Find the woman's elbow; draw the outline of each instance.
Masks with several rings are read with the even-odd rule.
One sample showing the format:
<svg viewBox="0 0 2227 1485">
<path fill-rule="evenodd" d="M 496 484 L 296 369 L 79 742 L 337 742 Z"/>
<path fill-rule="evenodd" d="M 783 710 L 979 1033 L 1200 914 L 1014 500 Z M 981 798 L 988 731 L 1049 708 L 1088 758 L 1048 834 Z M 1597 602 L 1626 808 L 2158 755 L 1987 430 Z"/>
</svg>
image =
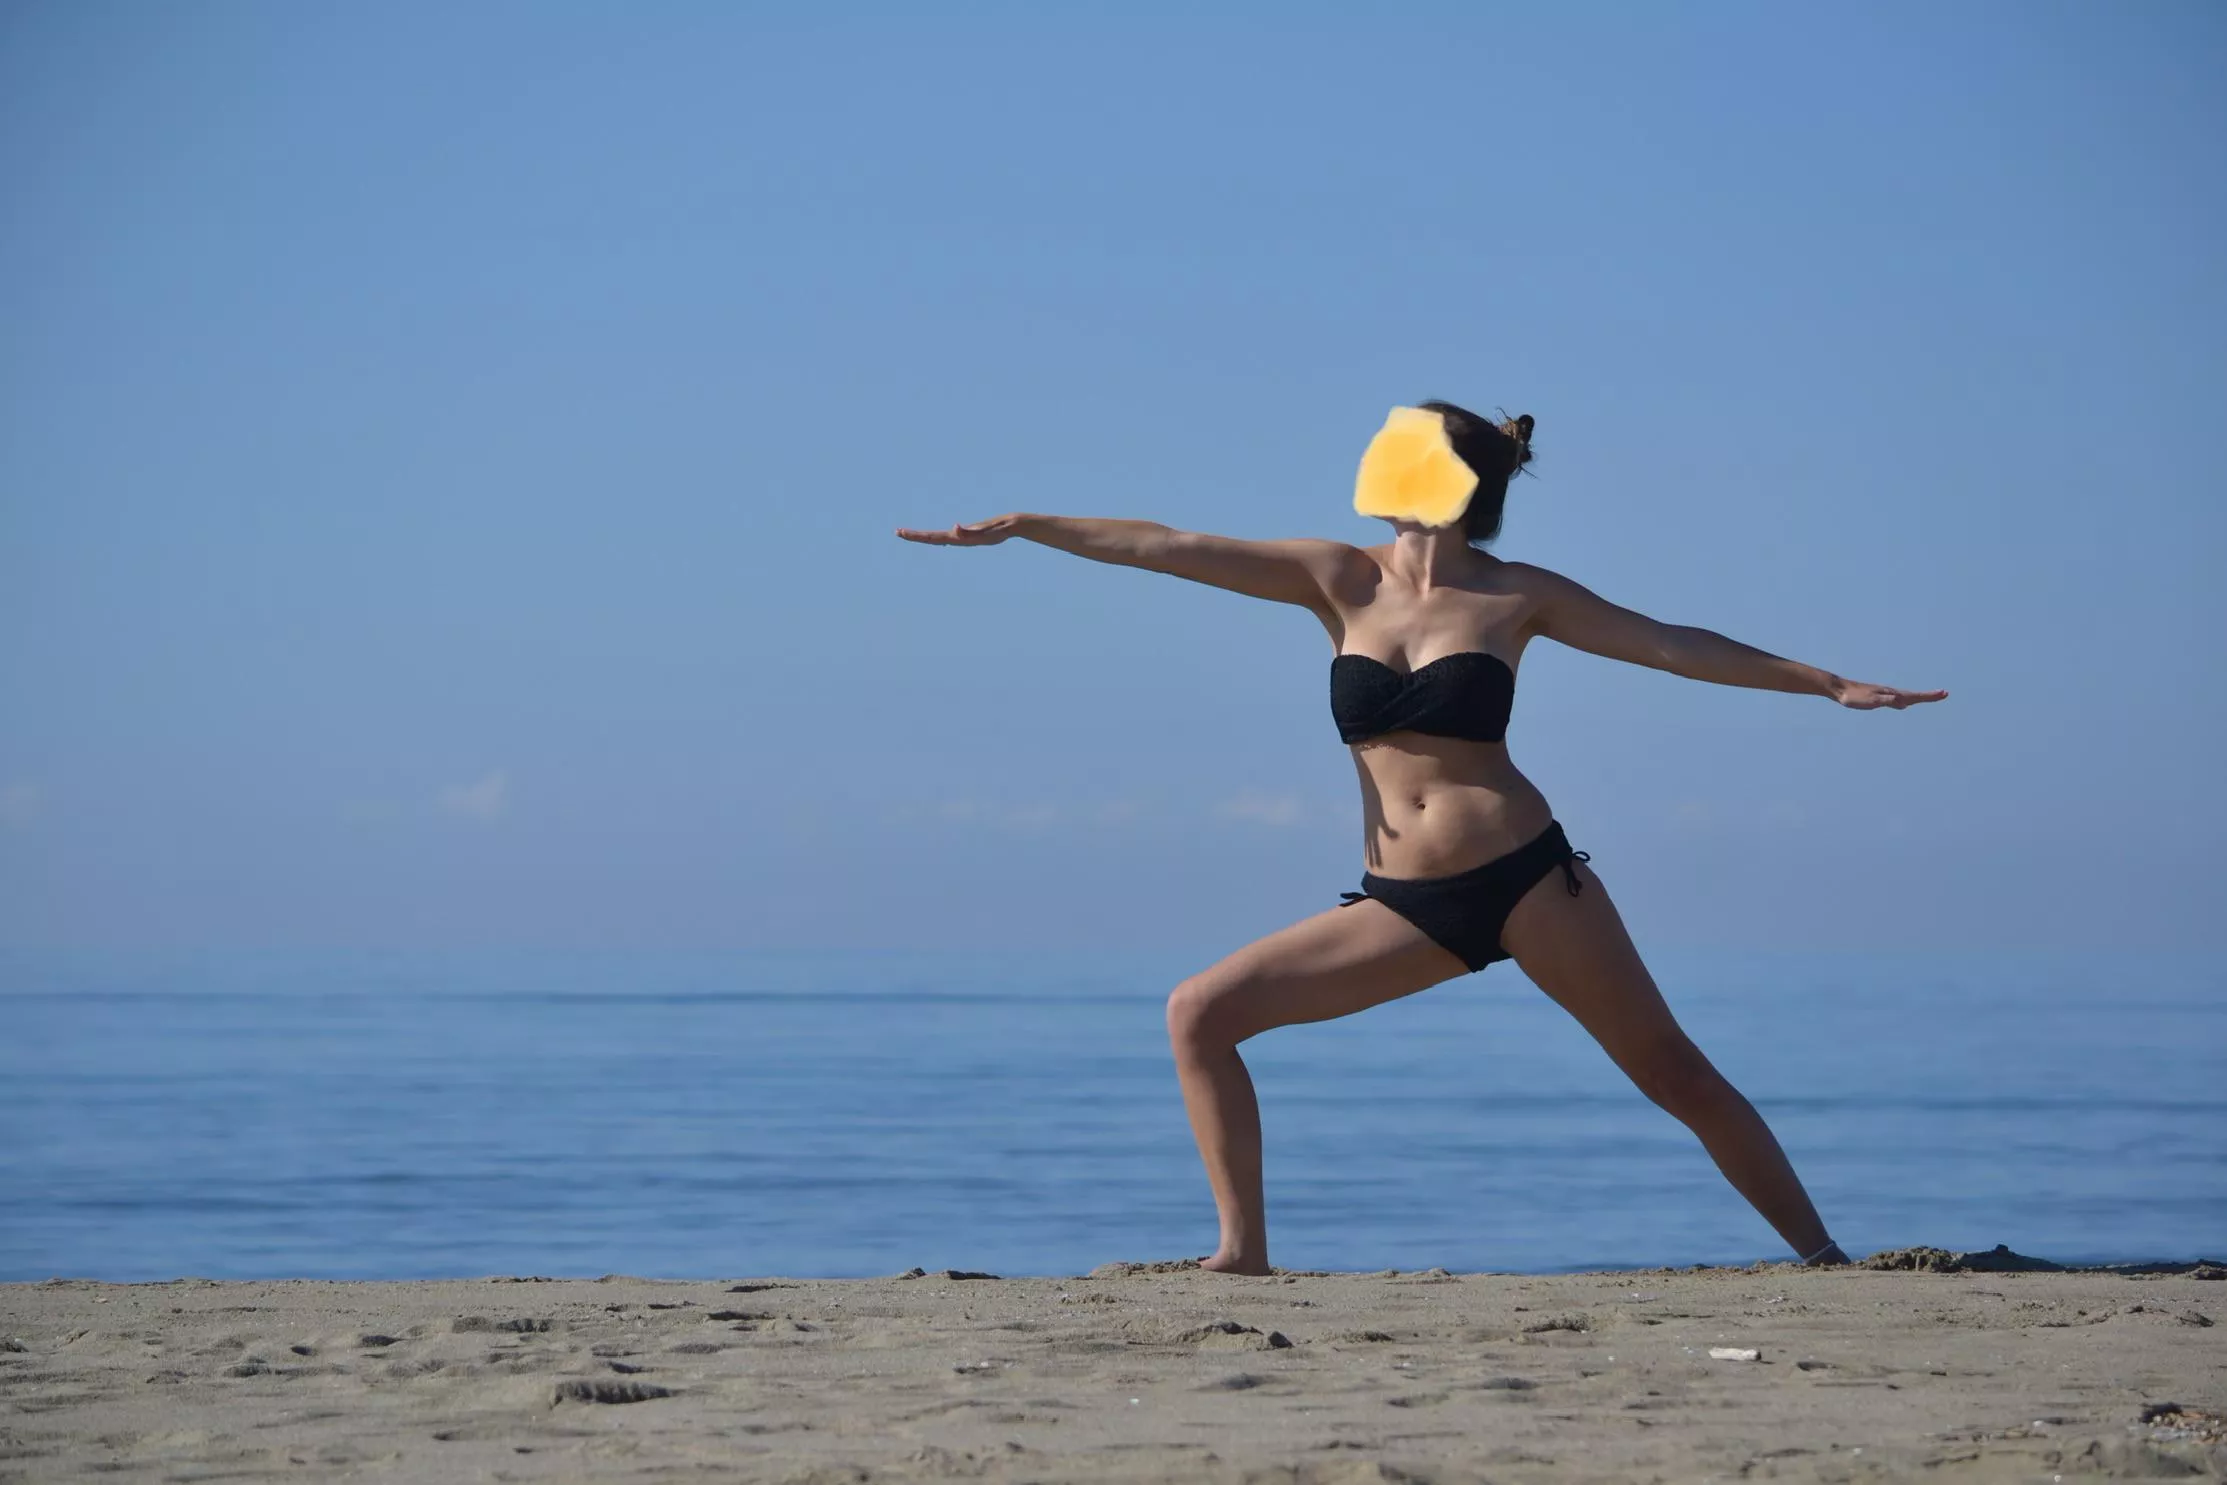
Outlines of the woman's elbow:
<svg viewBox="0 0 2227 1485">
<path fill-rule="evenodd" d="M 1688 678 L 1705 679 L 1707 632 L 1673 625 L 1654 636 L 1647 648 L 1648 656 L 1640 662 L 1651 667 Z"/>
</svg>

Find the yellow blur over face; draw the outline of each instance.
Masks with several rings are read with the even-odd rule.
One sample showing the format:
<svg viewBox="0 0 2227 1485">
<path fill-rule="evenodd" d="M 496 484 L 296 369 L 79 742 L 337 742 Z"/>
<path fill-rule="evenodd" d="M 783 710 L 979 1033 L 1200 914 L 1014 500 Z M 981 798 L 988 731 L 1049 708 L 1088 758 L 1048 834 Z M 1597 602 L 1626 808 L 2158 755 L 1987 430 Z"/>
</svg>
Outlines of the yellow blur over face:
<svg viewBox="0 0 2227 1485">
<path fill-rule="evenodd" d="M 1409 407 L 1395 407 L 1364 453 L 1358 471 L 1354 507 L 1362 515 L 1410 520 L 1429 526 L 1448 526 L 1461 519 L 1480 480 L 1453 449 L 1442 417 L 1434 411 Z"/>
</svg>

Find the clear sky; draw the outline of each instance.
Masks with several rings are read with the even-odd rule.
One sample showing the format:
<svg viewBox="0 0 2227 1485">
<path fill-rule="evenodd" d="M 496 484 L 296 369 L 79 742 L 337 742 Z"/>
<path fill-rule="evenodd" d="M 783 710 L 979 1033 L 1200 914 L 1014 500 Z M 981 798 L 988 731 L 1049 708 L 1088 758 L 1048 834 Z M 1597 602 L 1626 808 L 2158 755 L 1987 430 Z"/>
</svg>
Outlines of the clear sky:
<svg viewBox="0 0 2227 1485">
<path fill-rule="evenodd" d="M 929 549 L 889 533 L 1018 510 L 1133 517 L 1244 536 L 1381 537 L 1351 506 L 1353 466 L 1390 405 L 1436 397 L 1538 417 L 1536 478 L 1515 488 L 1500 553 L 1560 569 L 1617 601 L 1872 681 L 1952 690 L 1948 702 L 1899 715 L 1698 684 L 1540 644 L 1527 655 L 1510 742 L 1649 945 L 2215 945 L 2223 938 L 2221 407 L 2227 403 L 2227 11 L 2214 4 L 1180 6 L 17 2 L 0 29 L 0 944 L 1196 947 L 1216 952 L 1336 902 L 1363 869 L 1358 790 L 1327 710 L 1328 639 L 1307 613 L 1032 546 Z"/>
</svg>

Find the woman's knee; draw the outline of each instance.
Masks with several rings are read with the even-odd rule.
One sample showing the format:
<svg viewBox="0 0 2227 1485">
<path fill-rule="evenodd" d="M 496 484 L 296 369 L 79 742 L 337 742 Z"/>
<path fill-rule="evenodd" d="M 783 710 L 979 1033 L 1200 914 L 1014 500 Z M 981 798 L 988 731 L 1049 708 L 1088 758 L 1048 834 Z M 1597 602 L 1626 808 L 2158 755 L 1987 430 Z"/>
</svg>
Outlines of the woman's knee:
<svg viewBox="0 0 2227 1485">
<path fill-rule="evenodd" d="M 1622 1060 L 1626 1071 L 1642 1094 L 1678 1118 L 1707 1112 L 1733 1090 L 1696 1045 L 1683 1036 L 1658 1038 Z"/>
<path fill-rule="evenodd" d="M 1178 1048 L 1211 1049 L 1235 1045 L 1243 1036 L 1231 1015 L 1234 987 L 1225 977 L 1203 974 L 1187 977 L 1170 993 L 1167 1003 L 1167 1022 L 1171 1040 Z"/>
</svg>

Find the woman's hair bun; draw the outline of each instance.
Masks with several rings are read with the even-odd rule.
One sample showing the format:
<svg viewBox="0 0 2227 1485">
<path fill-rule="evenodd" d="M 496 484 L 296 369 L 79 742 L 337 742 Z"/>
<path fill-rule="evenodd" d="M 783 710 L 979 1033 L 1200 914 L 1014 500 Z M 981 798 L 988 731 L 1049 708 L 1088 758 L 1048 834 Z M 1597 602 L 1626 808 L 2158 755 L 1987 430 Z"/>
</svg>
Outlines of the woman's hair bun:
<svg viewBox="0 0 2227 1485">
<path fill-rule="evenodd" d="M 1516 466 L 1520 468 L 1531 460 L 1530 442 L 1536 423 L 1532 415 L 1525 413 L 1502 423 L 1499 428 L 1517 444 Z"/>
</svg>

